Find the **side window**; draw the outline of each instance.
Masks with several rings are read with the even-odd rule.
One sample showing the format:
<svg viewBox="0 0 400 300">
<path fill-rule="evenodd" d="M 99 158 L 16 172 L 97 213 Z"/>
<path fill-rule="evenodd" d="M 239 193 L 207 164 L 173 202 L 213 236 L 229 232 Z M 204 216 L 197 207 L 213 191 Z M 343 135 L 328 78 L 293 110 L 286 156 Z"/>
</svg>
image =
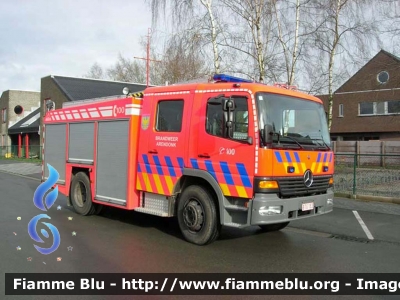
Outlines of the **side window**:
<svg viewBox="0 0 400 300">
<path fill-rule="evenodd" d="M 157 109 L 156 126 L 156 130 L 160 132 L 180 132 L 182 127 L 182 120 L 184 104 L 184 100 L 163 100 L 158 103 Z"/>
<path fill-rule="evenodd" d="M 233 134 L 233 138 L 235 139 L 242 140 L 246 140 L 248 137 L 248 112 L 247 99 L 243 98 L 237 98 L 236 97 L 235 102 L 236 107 L 234 113 Z"/>
<path fill-rule="evenodd" d="M 206 132 L 210 134 L 215 136 L 224 137 L 224 113 L 221 105 L 217 105 L 208 103 L 207 106 L 206 130 Z"/>
<path fill-rule="evenodd" d="M 246 140 L 248 137 L 248 107 L 246 98 L 238 97 L 233 97 L 235 104 L 235 109 L 233 112 L 233 120 L 232 131 L 228 136 L 228 130 L 225 125 L 228 112 L 222 109 L 222 103 L 218 104 L 214 101 L 209 101 L 207 105 L 206 128 L 206 132 L 212 135 L 227 138 L 230 136 L 234 139 L 239 140 Z"/>
</svg>

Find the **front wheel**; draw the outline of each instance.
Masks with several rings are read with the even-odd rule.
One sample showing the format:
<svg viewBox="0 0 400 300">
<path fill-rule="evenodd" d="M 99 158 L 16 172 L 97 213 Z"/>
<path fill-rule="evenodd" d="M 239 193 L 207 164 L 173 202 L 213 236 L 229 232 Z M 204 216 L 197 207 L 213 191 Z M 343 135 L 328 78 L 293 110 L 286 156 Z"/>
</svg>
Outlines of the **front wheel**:
<svg viewBox="0 0 400 300">
<path fill-rule="evenodd" d="M 281 223 L 273 224 L 263 225 L 259 225 L 259 226 L 263 232 L 267 232 L 278 231 L 286 227 L 290 222 L 285 222 Z"/>
<path fill-rule="evenodd" d="M 96 209 L 94 205 L 91 200 L 91 194 L 90 181 L 87 175 L 83 172 L 79 172 L 73 177 L 71 185 L 70 194 L 70 198 L 73 206 L 76 212 L 82 215 L 89 215 L 95 213 Z"/>
<path fill-rule="evenodd" d="M 218 215 L 216 205 L 212 195 L 208 190 L 202 187 L 193 185 L 185 189 L 179 198 L 177 214 L 179 226 L 183 235 L 187 241 L 199 245 L 209 244 L 218 238 L 221 226 L 218 219 Z"/>
</svg>

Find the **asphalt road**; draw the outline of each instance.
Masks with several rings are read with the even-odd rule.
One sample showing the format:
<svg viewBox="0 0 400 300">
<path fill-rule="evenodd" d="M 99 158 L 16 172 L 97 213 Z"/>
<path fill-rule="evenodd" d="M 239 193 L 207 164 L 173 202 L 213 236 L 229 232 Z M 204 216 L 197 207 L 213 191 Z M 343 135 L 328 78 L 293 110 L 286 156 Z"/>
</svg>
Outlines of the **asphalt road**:
<svg viewBox="0 0 400 300">
<path fill-rule="evenodd" d="M 40 273 L 45 272 L 66 273 L 188 273 L 208 272 L 215 273 L 258 273 L 364 273 L 398 273 L 400 269 L 400 218 L 396 207 L 391 208 L 381 204 L 376 208 L 366 205 L 367 209 L 363 210 L 363 205 L 357 206 L 357 211 L 372 235 L 374 240 L 369 239 L 353 213 L 354 208 L 335 208 L 333 213 L 318 217 L 292 222 L 288 228 L 280 232 L 260 233 L 258 227 L 253 227 L 243 230 L 224 228 L 220 239 L 210 245 L 201 247 L 190 244 L 183 240 L 176 221 L 138 213 L 110 208 L 104 209 L 101 215 L 85 217 L 76 214 L 72 208 L 66 206 L 66 198 L 60 194 L 57 200 L 47 213 L 51 218 L 50 222 L 58 228 L 61 238 L 61 243 L 58 250 L 48 255 L 43 255 L 36 251 L 27 230 L 27 226 L 32 217 L 43 212 L 34 206 L 32 199 L 39 182 L 35 180 L 0 172 L 0 234 L 2 238 L 0 245 L 0 268 L 4 278 L 4 273 Z M 66 296 L 4 296 L 4 283 L 2 279 L 0 299 L 72 299 Z M 74 296 L 73 299 L 132 299 L 134 296 Z M 134 299 L 165 299 L 166 296 L 138 297 Z M 245 299 L 250 298 L 226 296 L 217 299 Z M 297 299 L 320 299 L 325 297 L 314 297 L 308 296 Z M 373 296 L 362 299 L 380 299 L 384 297 Z M 168 298 L 187 299 L 187 296 Z M 251 299 L 265 299 L 265 297 L 251 297 Z M 283 296 L 273 298 L 286 299 L 290 297 Z M 205 297 L 189 297 L 195 299 Z"/>
</svg>

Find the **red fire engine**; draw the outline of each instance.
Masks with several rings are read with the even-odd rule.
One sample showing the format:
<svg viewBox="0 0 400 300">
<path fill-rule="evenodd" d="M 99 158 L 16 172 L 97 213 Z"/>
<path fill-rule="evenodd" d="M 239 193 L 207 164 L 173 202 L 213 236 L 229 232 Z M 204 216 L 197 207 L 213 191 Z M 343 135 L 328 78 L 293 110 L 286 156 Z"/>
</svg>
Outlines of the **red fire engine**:
<svg viewBox="0 0 400 300">
<path fill-rule="evenodd" d="M 89 215 L 97 212 L 104 205 L 165 217 L 176 216 L 183 235 L 187 241 L 200 245 L 210 243 L 218 237 L 222 225 L 240 228 L 257 225 L 267 232 L 283 229 L 290 221 L 324 214 L 332 211 L 333 203 L 332 189 L 334 165 L 324 108 L 320 100 L 312 96 L 289 89 L 269 86 L 226 75 L 215 75 L 213 83 L 196 83 L 146 88 L 140 97 L 133 95 L 110 99 L 96 99 L 66 103 L 62 109 L 48 111 L 44 118 L 44 154 L 43 181 L 48 177 L 47 163 L 51 165 L 60 173 L 59 191 L 68 197 L 69 204 L 81 215 Z"/>
</svg>

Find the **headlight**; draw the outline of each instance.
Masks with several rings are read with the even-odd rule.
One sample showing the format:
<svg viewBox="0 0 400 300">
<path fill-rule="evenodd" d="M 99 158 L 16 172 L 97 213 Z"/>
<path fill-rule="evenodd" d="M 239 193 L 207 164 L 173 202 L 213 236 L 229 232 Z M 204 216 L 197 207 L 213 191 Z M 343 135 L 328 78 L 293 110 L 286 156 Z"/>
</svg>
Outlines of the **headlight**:
<svg viewBox="0 0 400 300">
<path fill-rule="evenodd" d="M 265 206 L 260 208 L 259 209 L 259 214 L 263 216 L 266 215 L 272 215 L 281 214 L 282 212 L 283 206 Z"/>
</svg>

